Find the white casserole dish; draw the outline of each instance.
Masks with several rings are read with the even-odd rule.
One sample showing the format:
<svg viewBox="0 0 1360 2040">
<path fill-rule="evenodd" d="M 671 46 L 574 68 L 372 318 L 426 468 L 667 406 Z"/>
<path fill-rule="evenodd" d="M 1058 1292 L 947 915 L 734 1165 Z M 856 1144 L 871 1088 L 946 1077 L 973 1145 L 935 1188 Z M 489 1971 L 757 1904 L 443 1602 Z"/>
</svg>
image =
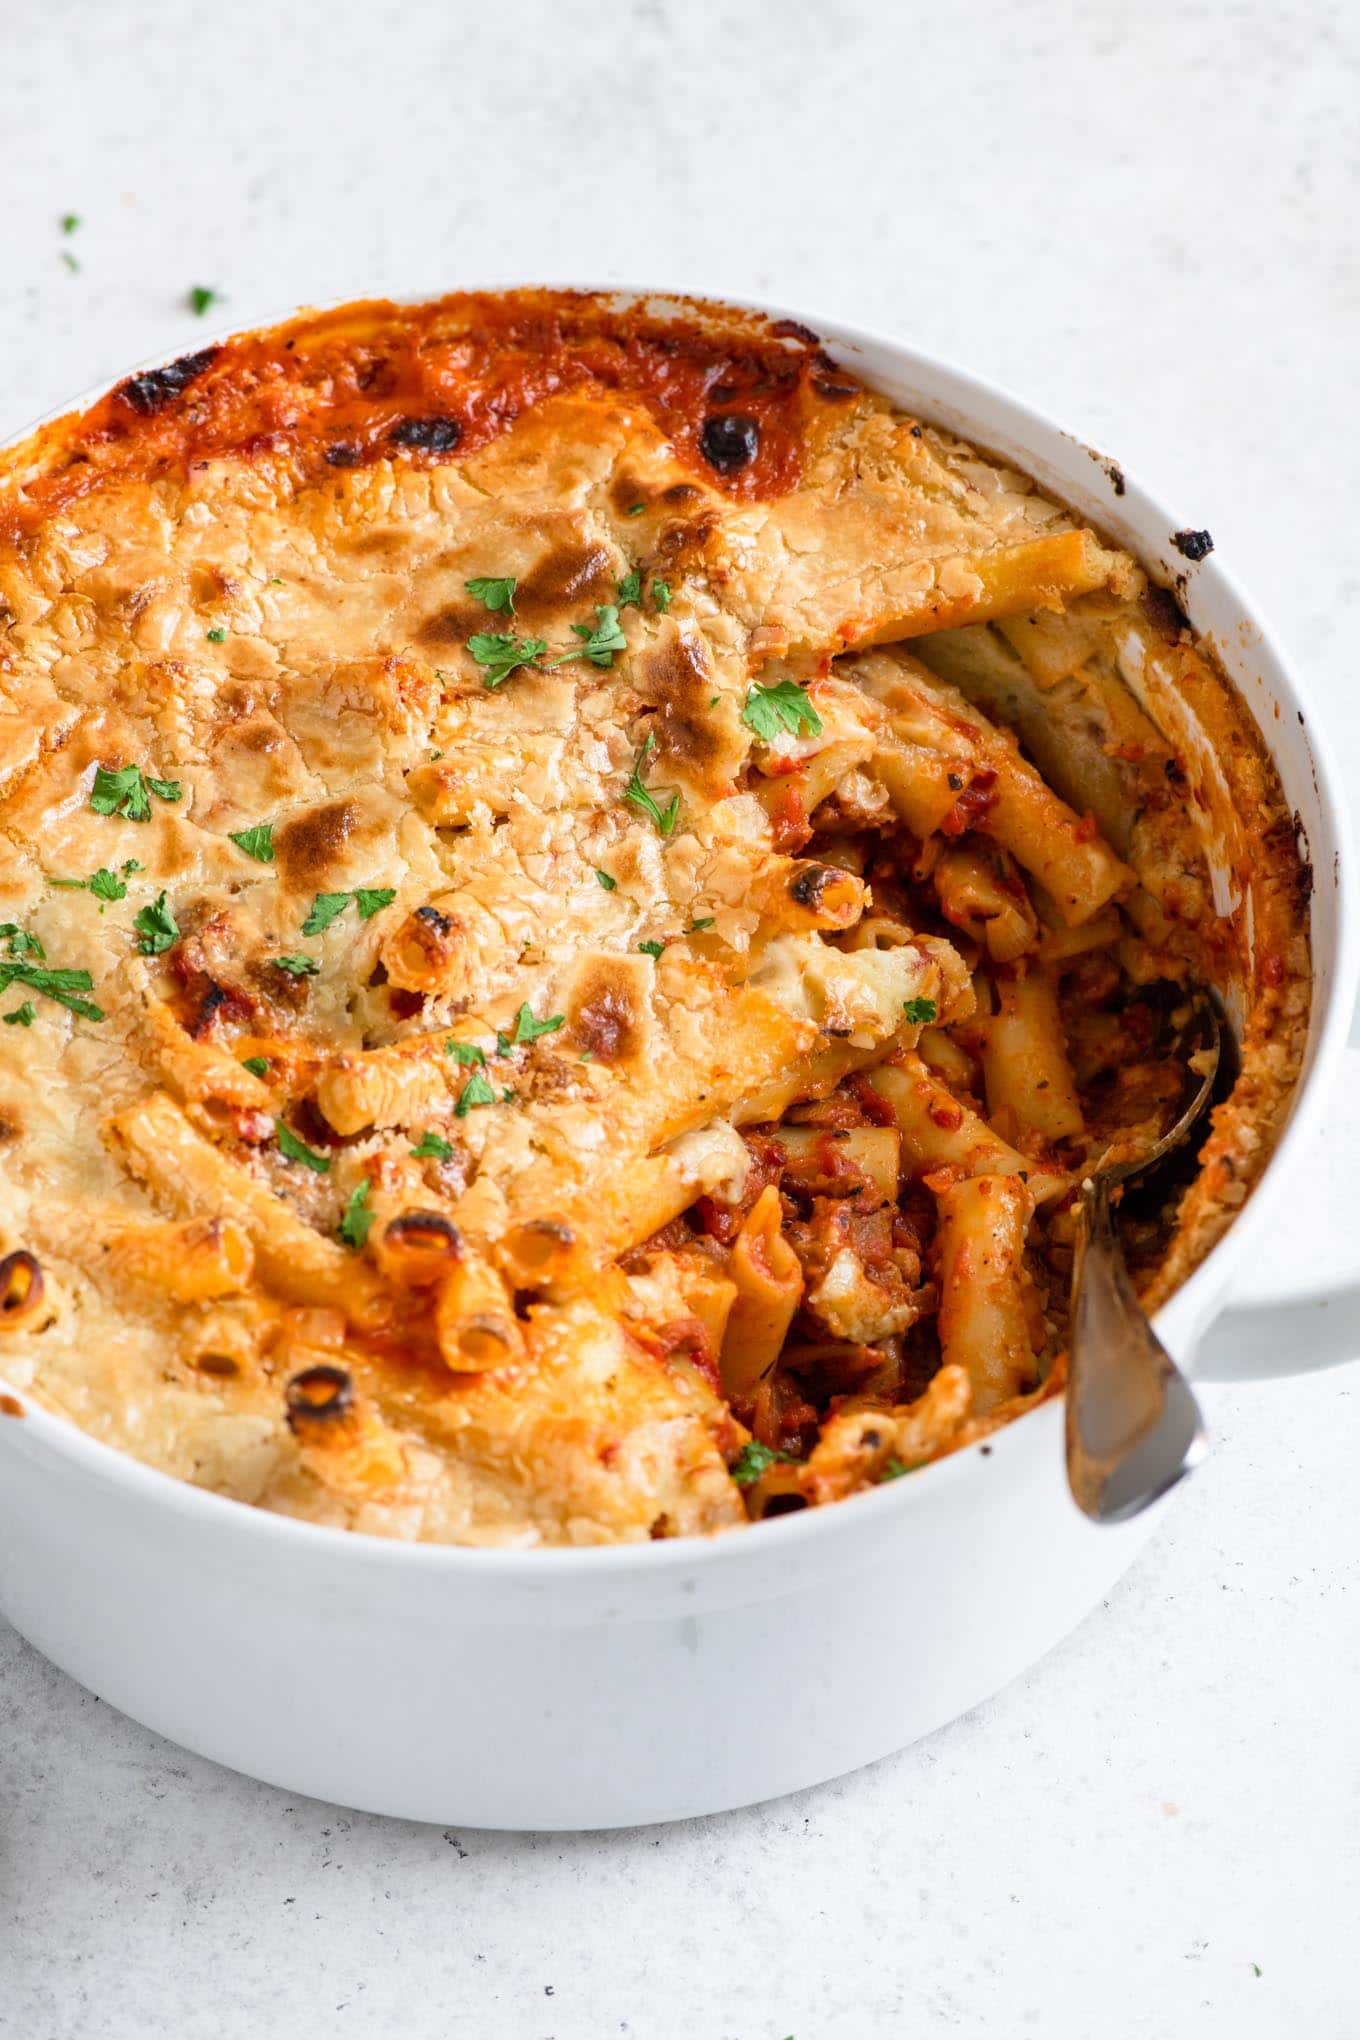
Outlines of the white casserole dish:
<svg viewBox="0 0 1360 2040">
<path fill-rule="evenodd" d="M 33 1645 L 99 1695 L 188 1748 L 287 1788 L 370 1810 L 458 1824 L 521 1829 L 608 1827 L 708 1813 L 818 1783 L 899 1747 L 977 1703 L 1047 1650 L 1105 1594 L 1153 1528 L 1158 1512 L 1116 1529 L 1092 1528 L 1067 1499 L 1058 1402 L 1048 1403 L 991 1439 L 868 1495 L 714 1540 L 526 1553 L 400 1545 L 268 1514 L 173 1481 L 112 1451 L 7 1389 L 0 1417 L 0 1608 Z M 1291 1123 L 1253 1198 L 1219 1245 L 1157 1318 L 1159 1334 L 1187 1368 L 1286 1196 L 1290 1169 L 1327 1099 L 1355 1005 L 1356 905 L 1344 814 L 1313 716 L 1275 648 L 1217 560 L 1188 566 L 1171 542 L 1181 526 L 1108 461 L 1004 394 L 892 341 L 764 306 L 815 327 L 832 353 L 896 402 L 1009 459 L 1175 584 L 1195 629 L 1211 640 L 1265 735 L 1312 861 L 1313 1013 L 1308 1053 Z"/>
</svg>

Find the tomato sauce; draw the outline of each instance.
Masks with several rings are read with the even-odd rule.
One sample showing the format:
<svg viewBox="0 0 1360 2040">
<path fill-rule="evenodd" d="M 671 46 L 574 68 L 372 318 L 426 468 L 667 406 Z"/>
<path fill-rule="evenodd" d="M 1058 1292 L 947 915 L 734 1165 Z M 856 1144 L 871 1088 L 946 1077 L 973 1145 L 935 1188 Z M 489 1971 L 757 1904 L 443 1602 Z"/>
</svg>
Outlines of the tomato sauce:
<svg viewBox="0 0 1360 2040">
<path fill-rule="evenodd" d="M 854 398 L 853 378 L 826 379 L 827 363 L 813 335 L 736 311 L 667 319 L 638 306 L 622 310 L 589 293 L 527 291 L 502 295 L 457 295 L 412 308 L 375 300 L 305 315 L 276 328 L 250 333 L 125 380 L 83 413 L 58 420 L 25 446 L 25 467 L 37 456 L 23 492 L 0 506 L 0 537 L 12 539 L 108 480 L 155 478 L 213 458 L 287 458 L 308 478 L 393 457 L 425 465 L 461 458 L 485 446 L 526 412 L 554 394 L 592 388 L 636 399 L 671 440 L 678 458 L 718 490 L 746 499 L 785 494 L 799 481 L 808 420 L 816 409 Z M 715 418 L 742 428 L 727 440 L 752 452 L 734 467 L 704 458 Z"/>
</svg>

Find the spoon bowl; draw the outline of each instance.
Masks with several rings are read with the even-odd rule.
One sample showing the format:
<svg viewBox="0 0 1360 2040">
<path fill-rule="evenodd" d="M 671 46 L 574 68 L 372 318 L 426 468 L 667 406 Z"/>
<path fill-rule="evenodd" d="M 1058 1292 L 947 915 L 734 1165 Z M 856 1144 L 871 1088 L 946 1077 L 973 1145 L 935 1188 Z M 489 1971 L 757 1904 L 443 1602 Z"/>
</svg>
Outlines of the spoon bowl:
<svg viewBox="0 0 1360 2040">
<path fill-rule="evenodd" d="M 1224 1023 L 1207 994 L 1195 994 L 1178 1024 L 1177 1058 L 1183 1061 L 1193 1086 L 1173 1123 L 1149 1146 L 1109 1151 L 1085 1180 L 1077 1220 L 1071 1306 L 1065 1428 L 1067 1476 L 1074 1501 L 1092 1521 L 1111 1524 L 1141 1513 L 1200 1462 L 1208 1446 L 1205 1425 L 1194 1394 L 1150 1325 L 1129 1276 L 1114 1216 L 1113 1190 L 1145 1174 L 1186 1141 L 1210 1104 L 1222 1056 Z"/>
</svg>

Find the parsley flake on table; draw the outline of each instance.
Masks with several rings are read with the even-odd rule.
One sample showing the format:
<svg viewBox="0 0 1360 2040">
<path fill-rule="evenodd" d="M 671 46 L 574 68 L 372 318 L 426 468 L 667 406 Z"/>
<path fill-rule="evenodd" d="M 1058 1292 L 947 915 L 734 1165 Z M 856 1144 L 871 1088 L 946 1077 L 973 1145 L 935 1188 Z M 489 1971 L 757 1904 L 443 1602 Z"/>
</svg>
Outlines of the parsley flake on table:
<svg viewBox="0 0 1360 2040">
<path fill-rule="evenodd" d="M 13 1026 L 18 1025 L 26 1028 L 31 1026 L 36 1016 L 35 1008 L 30 1001 L 24 1001 L 20 1006 L 3 1015 L 4 1024 Z"/>
<path fill-rule="evenodd" d="M 303 934 L 309 936 L 321 933 L 338 918 L 350 901 L 351 892 L 346 891 L 333 893 L 316 893 L 301 930 Z"/>
<path fill-rule="evenodd" d="M 273 959 L 276 966 L 296 978 L 319 974 L 321 966 L 318 960 L 305 954 L 295 953 L 279 956 Z"/>
<path fill-rule="evenodd" d="M 243 1059 L 242 1067 L 258 1078 L 262 1079 L 268 1074 L 270 1067 L 269 1059 L 262 1056 L 254 1056 Z"/>
<path fill-rule="evenodd" d="M 585 658 L 601 669 L 611 668 L 615 654 L 627 650 L 627 640 L 620 624 L 618 606 L 614 604 L 596 605 L 597 625 L 573 624 L 572 631 L 584 641 L 579 649 L 563 654 L 546 663 L 550 670 L 578 658 Z"/>
<path fill-rule="evenodd" d="M 656 737 L 650 732 L 644 742 L 634 766 L 632 775 L 624 790 L 623 799 L 650 817 L 662 837 L 668 837 L 674 830 L 679 813 L 680 799 L 678 792 L 673 794 L 666 808 L 662 809 L 651 792 L 643 785 L 641 775 L 656 746 Z"/>
<path fill-rule="evenodd" d="M 367 921 L 392 903 L 396 896 L 395 888 L 357 888 L 353 896 L 362 920 Z"/>
<path fill-rule="evenodd" d="M 516 577 L 500 577 L 479 576 L 464 582 L 466 591 L 491 611 L 514 615 L 514 592 L 517 584 Z"/>
<path fill-rule="evenodd" d="M 465 1118 L 474 1107 L 489 1105 L 495 1102 L 496 1094 L 490 1082 L 481 1071 L 476 1071 L 467 1081 L 454 1108 L 456 1117 Z"/>
<path fill-rule="evenodd" d="M 445 1045 L 445 1052 L 453 1057 L 458 1064 L 464 1067 L 483 1068 L 486 1060 L 485 1052 L 481 1047 L 474 1044 L 450 1038 Z"/>
<path fill-rule="evenodd" d="M 489 689 L 499 687 L 516 669 L 533 664 L 546 650 L 546 639 L 518 639 L 513 634 L 497 633 L 477 633 L 468 640 L 468 650 L 472 658 L 483 670 L 483 686 Z"/>
<path fill-rule="evenodd" d="M 517 1046 L 530 1044 L 542 1036 L 554 1032 L 564 1025 L 565 1015 L 557 1014 L 540 1021 L 535 1020 L 527 1002 L 520 1005 L 517 1015 L 511 1045 Z"/>
<path fill-rule="evenodd" d="M 275 1120 L 276 1141 L 279 1151 L 286 1159 L 299 1163 L 318 1174 L 328 1173 L 332 1164 L 329 1158 L 314 1151 L 280 1119 Z"/>
<path fill-rule="evenodd" d="M 795 1455 L 762 1444 L 753 1439 L 746 1444 L 728 1469 L 731 1478 L 740 1487 L 752 1486 L 776 1462 L 795 1463 Z"/>
<path fill-rule="evenodd" d="M 904 1002 L 903 1010 L 908 1021 L 914 1025 L 925 1025 L 936 1021 L 938 1009 L 936 1001 L 925 997 L 915 997 Z"/>
<path fill-rule="evenodd" d="M 617 600 L 619 608 L 630 605 L 642 607 L 642 574 L 640 569 L 632 569 L 617 585 Z"/>
<path fill-rule="evenodd" d="M 160 780 L 145 774 L 134 764 L 115 770 L 101 765 L 96 768 L 89 805 L 94 812 L 107 816 L 119 816 L 137 822 L 146 822 L 151 816 L 150 794 L 168 803 L 178 802 L 183 795 L 180 781 Z"/>
<path fill-rule="evenodd" d="M 410 1149 L 410 1153 L 413 1158 L 432 1158 L 444 1161 L 450 1160 L 454 1152 L 453 1144 L 431 1131 L 425 1131 L 418 1144 Z"/>
<path fill-rule="evenodd" d="M 601 887 L 608 892 L 614 891 L 617 886 L 617 880 L 607 872 L 597 868 L 593 873 Z"/>
<path fill-rule="evenodd" d="M 340 1239 L 355 1251 L 361 1251 L 365 1245 L 375 1217 L 369 1205 L 371 1179 L 365 1176 L 355 1188 L 348 1199 L 338 1230 Z"/>
<path fill-rule="evenodd" d="M 134 920 L 134 927 L 138 936 L 138 950 L 148 956 L 160 954 L 172 947 L 180 938 L 180 930 L 168 905 L 166 892 L 162 890 L 155 902 L 139 911 Z"/>
<path fill-rule="evenodd" d="M 221 301 L 221 293 L 214 288 L 195 284 L 188 293 L 189 307 L 196 316 L 202 316 L 213 306 Z"/>
<path fill-rule="evenodd" d="M 791 680 L 784 680 L 767 687 L 756 683 L 751 686 L 741 713 L 741 721 L 762 741 L 768 743 L 782 733 L 798 736 L 805 733 L 814 736 L 821 734 L 823 725 L 804 688 Z"/>
<path fill-rule="evenodd" d="M 81 216 L 74 213 L 67 213 L 61 217 L 60 224 L 63 234 L 70 235 L 77 231 L 83 223 Z"/>
<path fill-rule="evenodd" d="M 273 822 L 266 822 L 238 832 L 228 832 L 230 841 L 249 857 L 264 864 L 272 864 L 276 858 L 272 838 Z"/>
</svg>

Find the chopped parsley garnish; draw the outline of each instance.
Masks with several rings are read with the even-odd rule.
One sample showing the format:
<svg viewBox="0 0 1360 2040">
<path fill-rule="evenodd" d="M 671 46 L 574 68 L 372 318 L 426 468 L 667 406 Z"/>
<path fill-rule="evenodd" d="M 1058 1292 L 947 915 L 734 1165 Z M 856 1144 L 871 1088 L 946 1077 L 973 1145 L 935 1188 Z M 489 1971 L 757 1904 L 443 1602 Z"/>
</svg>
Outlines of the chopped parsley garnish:
<svg viewBox="0 0 1360 2040">
<path fill-rule="evenodd" d="M 565 1018 L 563 1014 L 553 1015 L 540 1022 L 534 1019 L 530 1008 L 526 1001 L 518 1010 L 512 1042 L 513 1046 L 528 1045 L 544 1035 L 552 1033 L 563 1026 Z"/>
<path fill-rule="evenodd" d="M 280 1119 L 276 1119 L 275 1125 L 277 1146 L 281 1154 L 287 1159 L 301 1164 L 319 1175 L 329 1172 L 331 1165 L 329 1158 L 314 1151 L 304 1142 Z"/>
<path fill-rule="evenodd" d="M 627 639 L 620 625 L 618 605 L 596 605 L 597 625 L 573 624 L 572 631 L 583 640 L 582 647 L 546 662 L 550 670 L 580 657 L 603 669 L 611 668 L 615 654 L 627 650 Z"/>
<path fill-rule="evenodd" d="M 88 888 L 92 894 L 102 902 L 115 902 L 126 897 L 128 889 L 126 883 L 107 867 L 101 867 L 93 873 L 88 881 Z"/>
<path fill-rule="evenodd" d="M 474 1107 L 489 1105 L 495 1102 L 495 1091 L 486 1076 L 479 1070 L 470 1077 L 465 1085 L 454 1109 L 456 1117 L 465 1118 Z"/>
<path fill-rule="evenodd" d="M 429 753 L 429 758 L 431 762 L 439 762 L 445 755 L 443 749 L 431 749 Z"/>
<path fill-rule="evenodd" d="M 905 1462 L 893 1455 L 885 1462 L 879 1477 L 880 1483 L 894 1480 L 916 1470 L 927 1462 L 921 1461 Z"/>
<path fill-rule="evenodd" d="M 474 660 L 483 670 L 483 686 L 489 689 L 497 688 L 518 668 L 533 664 L 546 650 L 546 639 L 518 639 L 513 634 L 495 633 L 477 633 L 468 640 L 468 650 Z"/>
<path fill-rule="evenodd" d="M 466 591 L 491 611 L 514 614 L 514 593 L 516 586 L 516 577 L 493 577 L 479 576 L 465 582 Z"/>
<path fill-rule="evenodd" d="M 709 699 L 708 705 L 710 709 L 718 706 L 722 698 L 720 694 L 716 694 Z"/>
<path fill-rule="evenodd" d="M 351 893 L 346 891 L 334 893 L 317 893 L 302 927 L 301 933 L 309 936 L 321 933 L 338 918 L 350 901 Z"/>
<path fill-rule="evenodd" d="M 348 1199 L 338 1230 L 342 1241 L 356 1251 L 362 1250 L 366 1243 L 375 1215 L 369 1207 L 371 1180 L 365 1176 L 355 1188 Z"/>
<path fill-rule="evenodd" d="M 20 1006 L 3 1015 L 4 1023 L 11 1026 L 18 1025 L 26 1028 L 31 1026 L 36 1016 L 35 1009 L 30 1001 L 24 1001 Z"/>
<path fill-rule="evenodd" d="M 715 917 L 698 917 L 691 922 L 691 932 L 703 932 L 715 926 Z"/>
<path fill-rule="evenodd" d="M 650 791 L 643 785 L 641 775 L 656 746 L 655 733 L 648 733 L 634 766 L 632 775 L 624 791 L 623 798 L 649 817 L 663 837 L 668 837 L 674 830 L 679 813 L 680 797 L 678 793 L 674 793 L 666 808 L 662 809 Z"/>
<path fill-rule="evenodd" d="M 640 941 L 637 946 L 639 951 L 656 959 L 660 958 L 666 945 L 661 941 L 657 940 Z"/>
<path fill-rule="evenodd" d="M 631 517 L 637 516 L 643 513 L 647 507 L 644 502 L 638 502 L 629 507 L 626 514 Z"/>
<path fill-rule="evenodd" d="M 274 863 L 275 854 L 272 838 L 273 823 L 266 822 L 239 832 L 229 832 L 229 838 L 242 852 L 256 861 L 266 864 Z"/>
<path fill-rule="evenodd" d="M 296 978 L 319 974 L 321 966 L 318 960 L 305 954 L 297 953 L 279 956 L 273 959 L 276 966 Z"/>
<path fill-rule="evenodd" d="M 632 569 L 617 585 L 617 599 L 619 608 L 630 605 L 642 607 L 642 574 L 640 569 Z"/>
<path fill-rule="evenodd" d="M 507 1103 L 511 1101 L 515 1095 L 513 1089 L 509 1087 L 504 1087 L 501 1092 L 501 1097 L 502 1101 Z"/>
<path fill-rule="evenodd" d="M 78 995 L 94 988 L 89 971 L 46 968 L 42 941 L 12 923 L 0 924 L 0 937 L 7 942 L 8 956 L 0 961 L 0 996 L 14 983 L 52 999 L 80 1017 L 98 1021 L 105 1017 L 103 1009 Z"/>
<path fill-rule="evenodd" d="M 925 997 L 915 997 L 904 1002 L 904 1012 L 907 1019 L 913 1025 L 925 1025 L 936 1021 L 938 1009 L 936 1001 Z"/>
<path fill-rule="evenodd" d="M 795 1463 L 795 1455 L 773 1448 L 768 1447 L 753 1439 L 746 1444 L 728 1470 L 733 1481 L 742 1488 L 754 1485 L 775 1462 Z"/>
<path fill-rule="evenodd" d="M 453 1057 L 458 1064 L 465 1067 L 481 1068 L 485 1066 L 486 1057 L 483 1049 L 475 1044 L 449 1038 L 445 1045 L 445 1052 Z"/>
<path fill-rule="evenodd" d="M 123 877 L 103 866 L 86 879 L 48 879 L 47 883 L 56 888 L 89 890 L 101 903 L 101 914 L 105 903 L 120 901 L 127 896 L 126 874 L 144 868 L 138 860 L 128 860 L 121 866 Z"/>
<path fill-rule="evenodd" d="M 219 645 L 225 642 L 227 635 L 226 627 L 218 626 L 208 630 L 207 634 L 207 641 L 215 645 Z"/>
<path fill-rule="evenodd" d="M 143 955 L 158 955 L 171 948 L 180 938 L 181 932 L 167 903 L 167 893 L 163 890 L 154 903 L 140 910 L 133 921 L 138 937 L 138 948 Z"/>
<path fill-rule="evenodd" d="M 151 794 L 166 802 L 178 802 L 183 795 L 180 781 L 166 781 L 143 775 L 139 767 L 131 765 L 115 770 L 102 766 L 97 767 L 91 791 L 90 806 L 94 812 L 107 816 L 118 815 L 137 822 L 145 822 L 151 815 Z"/>
<path fill-rule="evenodd" d="M 202 316 L 220 300 L 220 293 L 214 288 L 195 284 L 188 293 L 189 306 L 195 315 Z"/>
<path fill-rule="evenodd" d="M 607 872 L 597 868 L 594 874 L 601 887 L 608 892 L 614 891 L 617 886 L 617 880 Z"/>
<path fill-rule="evenodd" d="M 268 1074 L 270 1067 L 269 1059 L 262 1056 L 254 1056 L 243 1059 L 242 1067 L 258 1078 L 262 1079 Z"/>
<path fill-rule="evenodd" d="M 392 903 L 396 896 L 395 888 L 358 888 L 352 892 L 316 893 L 301 931 L 305 936 L 323 933 L 344 911 L 350 900 L 354 900 L 361 918 L 366 922 Z"/>
<path fill-rule="evenodd" d="M 654 607 L 658 612 L 664 614 L 668 612 L 672 593 L 671 586 L 666 580 L 654 577 L 651 584 L 651 596 Z"/>
<path fill-rule="evenodd" d="M 785 680 L 768 687 L 756 683 L 751 686 L 741 713 L 741 720 L 762 741 L 768 743 L 782 733 L 798 736 L 805 733 L 815 736 L 821 734 L 823 725 L 805 690 L 792 680 Z"/>
<path fill-rule="evenodd" d="M 454 1152 L 452 1144 L 433 1132 L 427 1131 L 422 1135 L 419 1144 L 409 1150 L 413 1158 L 433 1158 L 442 1161 L 450 1160 Z"/>
</svg>

